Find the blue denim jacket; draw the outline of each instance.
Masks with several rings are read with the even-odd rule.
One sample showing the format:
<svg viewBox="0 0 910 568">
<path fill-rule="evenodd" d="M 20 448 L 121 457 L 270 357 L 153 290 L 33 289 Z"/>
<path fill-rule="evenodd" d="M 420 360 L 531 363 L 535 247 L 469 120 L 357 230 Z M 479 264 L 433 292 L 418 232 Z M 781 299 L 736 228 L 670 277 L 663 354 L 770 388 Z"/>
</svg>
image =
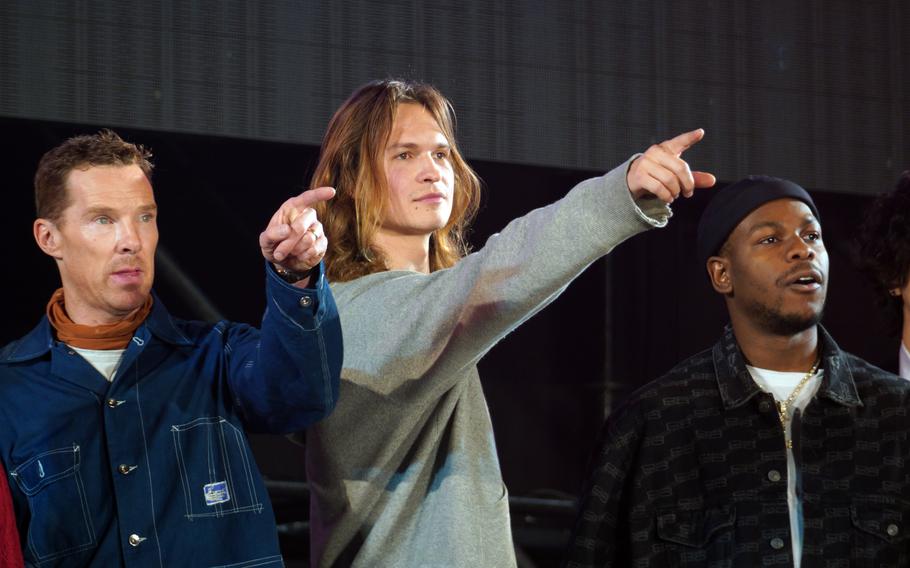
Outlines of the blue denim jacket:
<svg viewBox="0 0 910 568">
<path fill-rule="evenodd" d="M 301 430 L 330 413 L 337 398 L 343 346 L 336 307 L 321 269 L 314 289 L 300 289 L 284 283 L 269 269 L 266 279 L 267 307 L 260 330 L 247 325 L 223 322 L 213 325 L 174 319 L 156 297 L 151 313 L 135 333 L 112 384 L 71 348 L 55 340 L 46 317 L 31 333 L 0 350 L 0 458 L 7 469 L 26 563 L 33 566 L 99 566 L 160 567 L 186 566 L 283 567 L 271 506 L 260 474 L 254 462 L 244 431 L 286 433 Z"/>
</svg>

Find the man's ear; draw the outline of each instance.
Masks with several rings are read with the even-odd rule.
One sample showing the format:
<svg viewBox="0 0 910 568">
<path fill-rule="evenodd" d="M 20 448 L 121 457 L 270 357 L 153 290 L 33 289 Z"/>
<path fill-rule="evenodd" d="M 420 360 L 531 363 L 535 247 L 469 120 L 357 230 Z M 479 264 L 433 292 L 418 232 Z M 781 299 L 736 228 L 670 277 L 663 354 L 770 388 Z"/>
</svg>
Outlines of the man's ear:
<svg viewBox="0 0 910 568">
<path fill-rule="evenodd" d="M 59 230 L 56 223 L 48 219 L 38 218 L 33 222 L 33 235 L 40 249 L 46 254 L 59 260 L 63 257 L 60 249 L 61 241 Z"/>
<path fill-rule="evenodd" d="M 729 262 L 725 257 L 713 256 L 707 260 L 706 266 L 712 286 L 718 293 L 726 295 L 732 293 L 733 286 L 729 271 Z"/>
</svg>

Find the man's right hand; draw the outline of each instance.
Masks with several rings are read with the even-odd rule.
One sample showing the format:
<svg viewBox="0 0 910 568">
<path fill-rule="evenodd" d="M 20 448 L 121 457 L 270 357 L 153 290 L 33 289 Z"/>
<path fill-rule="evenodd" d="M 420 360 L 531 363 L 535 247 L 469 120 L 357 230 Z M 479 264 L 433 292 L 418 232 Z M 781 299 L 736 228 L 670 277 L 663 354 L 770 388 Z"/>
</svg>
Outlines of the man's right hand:
<svg viewBox="0 0 910 568">
<path fill-rule="evenodd" d="M 634 200 L 651 194 L 668 204 L 673 202 L 678 196 L 691 197 L 695 188 L 705 188 L 713 186 L 716 182 L 715 176 L 709 173 L 690 170 L 689 166 L 681 157 L 682 153 L 703 138 L 705 133 L 704 129 L 698 129 L 678 135 L 669 140 L 653 145 L 642 155 L 633 161 L 627 174 L 627 183 Z"/>
<path fill-rule="evenodd" d="M 312 205 L 333 198 L 336 191 L 330 187 L 319 187 L 302 193 L 286 201 L 274 214 L 265 230 L 261 234 L 259 240 L 263 257 L 278 267 L 294 272 L 303 273 L 317 265 L 325 254 L 328 242 Z"/>
</svg>

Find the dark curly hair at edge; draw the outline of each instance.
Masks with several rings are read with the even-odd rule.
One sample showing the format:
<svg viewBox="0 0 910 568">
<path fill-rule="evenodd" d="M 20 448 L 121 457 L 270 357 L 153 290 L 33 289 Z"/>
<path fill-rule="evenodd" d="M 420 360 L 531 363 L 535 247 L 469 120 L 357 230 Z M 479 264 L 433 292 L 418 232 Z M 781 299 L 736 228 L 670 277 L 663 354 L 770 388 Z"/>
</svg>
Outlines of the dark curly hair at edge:
<svg viewBox="0 0 910 568">
<path fill-rule="evenodd" d="M 902 328 L 903 302 L 901 297 L 891 295 L 889 290 L 906 287 L 910 267 L 910 171 L 905 171 L 901 175 L 893 192 L 880 194 L 872 204 L 867 212 L 858 234 L 860 265 L 869 277 L 878 295 L 879 303 L 885 307 L 890 333 L 900 336 Z"/>
</svg>

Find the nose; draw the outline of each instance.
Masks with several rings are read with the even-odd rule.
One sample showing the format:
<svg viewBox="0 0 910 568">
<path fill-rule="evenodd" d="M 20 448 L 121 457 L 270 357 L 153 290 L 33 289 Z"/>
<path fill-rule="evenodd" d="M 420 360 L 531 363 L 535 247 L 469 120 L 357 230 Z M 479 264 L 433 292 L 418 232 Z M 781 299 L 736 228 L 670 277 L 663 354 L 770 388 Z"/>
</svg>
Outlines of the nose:
<svg viewBox="0 0 910 568">
<path fill-rule="evenodd" d="M 421 159 L 421 167 L 419 171 L 419 178 L 421 182 L 435 183 L 441 179 L 440 167 L 432 154 L 425 154 L 425 157 Z"/>
<path fill-rule="evenodd" d="M 135 222 L 129 220 L 125 220 L 118 224 L 117 239 L 117 251 L 122 254 L 136 254 L 142 249 L 142 242 L 140 237 L 138 228 Z"/>
<path fill-rule="evenodd" d="M 815 258 L 816 254 L 815 250 L 811 243 L 806 241 L 800 236 L 796 236 L 793 240 L 794 244 L 790 247 L 789 254 L 790 260 L 810 260 Z"/>
</svg>

